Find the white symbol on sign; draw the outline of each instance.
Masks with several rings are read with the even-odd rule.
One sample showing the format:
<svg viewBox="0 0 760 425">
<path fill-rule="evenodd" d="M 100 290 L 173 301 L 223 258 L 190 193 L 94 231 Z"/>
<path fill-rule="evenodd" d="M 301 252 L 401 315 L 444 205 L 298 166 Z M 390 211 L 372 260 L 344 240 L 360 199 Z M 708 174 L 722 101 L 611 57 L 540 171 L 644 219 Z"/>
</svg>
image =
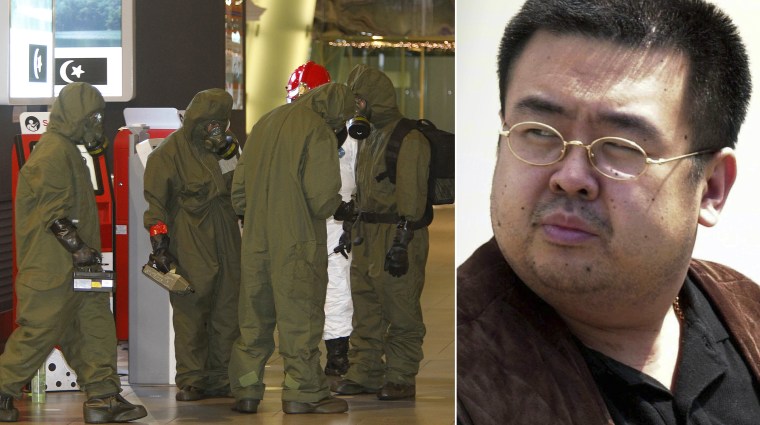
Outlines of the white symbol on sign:
<svg viewBox="0 0 760 425">
<path fill-rule="evenodd" d="M 79 66 L 72 67 L 72 72 L 70 73 L 78 78 L 81 78 L 81 74 L 85 73 L 84 69 L 83 71 L 82 69 L 82 65 L 77 65 Z"/>
<path fill-rule="evenodd" d="M 27 129 L 31 131 L 32 132 L 37 132 L 39 129 L 40 123 L 37 119 L 33 117 L 29 117 L 29 118 L 26 125 Z"/>
<path fill-rule="evenodd" d="M 61 79 L 67 83 L 72 83 L 73 81 L 68 76 L 68 68 L 70 64 L 74 62 L 74 60 L 66 60 L 61 66 L 59 72 Z"/>
<path fill-rule="evenodd" d="M 40 78 L 40 73 L 42 69 L 42 57 L 40 54 L 40 49 L 36 47 L 34 54 L 34 60 L 33 64 L 35 80 Z"/>
</svg>

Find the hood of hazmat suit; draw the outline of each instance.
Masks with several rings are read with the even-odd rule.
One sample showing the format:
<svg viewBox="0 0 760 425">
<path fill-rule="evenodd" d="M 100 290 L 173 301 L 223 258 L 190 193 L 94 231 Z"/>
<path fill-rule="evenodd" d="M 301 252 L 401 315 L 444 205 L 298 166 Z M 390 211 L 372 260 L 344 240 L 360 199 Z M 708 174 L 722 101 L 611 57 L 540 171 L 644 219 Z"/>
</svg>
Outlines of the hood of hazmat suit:
<svg viewBox="0 0 760 425">
<path fill-rule="evenodd" d="M 86 122 L 93 113 L 101 111 L 105 108 L 105 102 L 100 92 L 88 83 L 77 82 L 69 84 L 63 88 L 60 94 L 56 99 L 51 110 L 47 132 L 52 132 L 57 133 L 75 143 L 81 141 L 84 136 Z"/>
<path fill-rule="evenodd" d="M 181 129 L 187 140 L 202 144 L 204 138 L 202 132 L 206 123 L 213 120 L 222 122 L 225 128 L 229 121 L 233 101 L 231 95 L 224 90 L 220 89 L 209 89 L 196 94 L 186 109 Z"/>
<path fill-rule="evenodd" d="M 368 118 L 374 127 L 381 128 L 390 124 L 394 124 L 401 119 L 402 115 L 397 106 L 396 92 L 392 82 L 385 73 L 376 69 L 363 64 L 359 64 L 353 68 L 348 77 L 347 84 L 354 94 L 366 100 L 369 110 L 369 114 Z"/>
</svg>

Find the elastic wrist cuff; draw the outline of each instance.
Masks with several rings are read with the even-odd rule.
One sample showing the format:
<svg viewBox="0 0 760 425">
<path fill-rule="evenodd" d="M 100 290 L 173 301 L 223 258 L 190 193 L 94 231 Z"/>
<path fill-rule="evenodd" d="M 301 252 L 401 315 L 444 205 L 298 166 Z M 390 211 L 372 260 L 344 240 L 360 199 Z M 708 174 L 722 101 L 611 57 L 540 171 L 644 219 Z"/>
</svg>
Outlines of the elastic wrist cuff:
<svg viewBox="0 0 760 425">
<path fill-rule="evenodd" d="M 151 237 L 160 234 L 167 234 L 168 232 L 168 228 L 167 226 L 164 222 L 160 221 L 158 223 L 150 227 L 149 232 Z"/>
</svg>

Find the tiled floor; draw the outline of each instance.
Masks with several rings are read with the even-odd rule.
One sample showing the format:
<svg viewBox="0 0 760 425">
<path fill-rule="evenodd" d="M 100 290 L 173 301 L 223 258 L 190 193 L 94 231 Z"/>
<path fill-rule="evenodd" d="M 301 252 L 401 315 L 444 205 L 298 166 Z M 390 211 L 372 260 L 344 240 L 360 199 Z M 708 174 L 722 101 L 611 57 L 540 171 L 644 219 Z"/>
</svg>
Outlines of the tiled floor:
<svg viewBox="0 0 760 425">
<path fill-rule="evenodd" d="M 287 415 L 282 412 L 280 396 L 282 376 L 282 361 L 276 354 L 272 357 L 266 371 L 267 394 L 259 407 L 259 413 L 250 415 L 241 414 L 231 410 L 233 399 L 209 399 L 196 402 L 175 402 L 176 387 L 171 386 L 129 386 L 127 375 L 123 377 L 124 395 L 130 402 L 143 404 L 149 412 L 148 416 L 134 423 L 145 424 L 251 424 L 273 425 L 277 424 L 298 425 L 309 424 L 334 425 L 445 425 L 454 423 L 454 267 L 453 263 L 454 243 L 454 207 L 436 209 L 436 217 L 430 228 L 430 252 L 427 268 L 426 284 L 422 297 L 422 307 L 427 330 L 424 346 L 425 355 L 417 380 L 417 398 L 413 401 L 379 401 L 372 395 L 344 397 L 349 402 L 349 412 L 344 414 L 320 415 Z M 81 392 L 48 392 L 45 404 L 34 404 L 29 397 L 15 402 L 20 411 L 20 423 L 39 424 L 82 424 L 82 404 L 85 398 Z M 126 374 L 128 357 L 126 344 L 119 347 L 119 371 Z"/>
</svg>

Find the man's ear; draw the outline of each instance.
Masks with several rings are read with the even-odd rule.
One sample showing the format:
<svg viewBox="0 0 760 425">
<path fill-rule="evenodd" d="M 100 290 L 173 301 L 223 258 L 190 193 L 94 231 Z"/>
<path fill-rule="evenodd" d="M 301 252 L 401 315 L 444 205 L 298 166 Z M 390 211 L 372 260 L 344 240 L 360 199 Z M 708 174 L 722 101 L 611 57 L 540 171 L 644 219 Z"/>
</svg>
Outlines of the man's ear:
<svg viewBox="0 0 760 425">
<path fill-rule="evenodd" d="M 721 210 L 723 209 L 729 193 L 736 179 L 737 167 L 735 153 L 733 149 L 729 148 L 723 148 L 713 156 L 713 158 L 706 164 L 703 178 L 705 183 L 702 195 L 698 223 L 707 227 L 711 227 L 717 224 Z"/>
</svg>

